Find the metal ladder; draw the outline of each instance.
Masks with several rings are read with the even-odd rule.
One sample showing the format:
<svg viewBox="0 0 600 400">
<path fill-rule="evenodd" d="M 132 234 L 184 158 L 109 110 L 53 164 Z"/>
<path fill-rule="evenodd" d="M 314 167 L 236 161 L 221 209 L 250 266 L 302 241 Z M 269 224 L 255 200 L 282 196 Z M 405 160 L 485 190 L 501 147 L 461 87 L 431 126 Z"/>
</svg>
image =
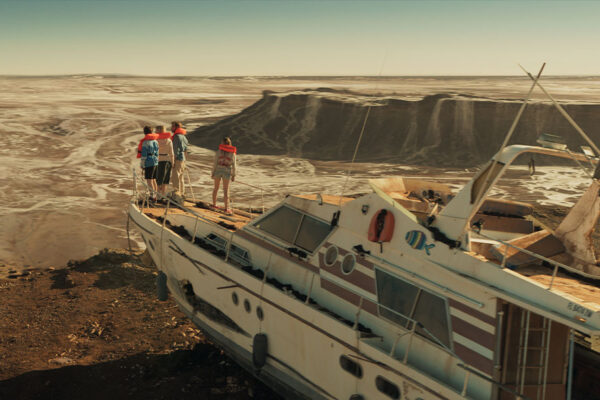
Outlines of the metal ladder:
<svg viewBox="0 0 600 400">
<path fill-rule="evenodd" d="M 551 325 L 552 321 L 546 318 L 542 317 L 542 327 L 536 327 L 532 328 L 530 325 L 531 317 L 531 312 L 527 310 L 521 314 L 521 318 L 517 364 L 515 384 L 516 388 L 519 388 L 519 392 L 523 393 L 525 383 L 525 379 L 527 370 L 538 370 L 536 400 L 545 400 L 546 390 L 549 349 L 551 334 Z M 536 364 L 527 364 L 528 360 L 528 352 L 533 351 L 538 352 L 539 356 Z M 532 335 L 539 334 L 539 346 L 529 346 L 530 339 Z"/>
</svg>

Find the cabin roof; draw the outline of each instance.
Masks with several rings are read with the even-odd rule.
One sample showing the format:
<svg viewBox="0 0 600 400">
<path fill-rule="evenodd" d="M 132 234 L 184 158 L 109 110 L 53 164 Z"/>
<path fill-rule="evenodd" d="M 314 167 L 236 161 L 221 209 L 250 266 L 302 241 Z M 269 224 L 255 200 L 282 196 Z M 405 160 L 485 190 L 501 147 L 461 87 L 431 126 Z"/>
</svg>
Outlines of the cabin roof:
<svg viewBox="0 0 600 400">
<path fill-rule="evenodd" d="M 341 200 L 341 206 L 349 202 L 354 200 L 354 198 L 334 195 L 323 194 L 319 196 L 321 196 L 323 203 L 334 205 L 339 205 Z M 296 195 L 292 196 L 308 200 L 317 201 L 319 200 L 318 194 L 305 194 L 301 195 Z"/>
<path fill-rule="evenodd" d="M 566 274 L 559 271 L 552 284 L 552 291 L 563 293 L 578 300 L 579 303 L 595 311 L 600 311 L 600 287 L 596 286 L 592 283 L 589 283 L 573 275 Z M 536 265 L 529 265 L 517 269 L 516 272 L 548 287 L 552 279 L 552 269 L 544 266 Z"/>
</svg>

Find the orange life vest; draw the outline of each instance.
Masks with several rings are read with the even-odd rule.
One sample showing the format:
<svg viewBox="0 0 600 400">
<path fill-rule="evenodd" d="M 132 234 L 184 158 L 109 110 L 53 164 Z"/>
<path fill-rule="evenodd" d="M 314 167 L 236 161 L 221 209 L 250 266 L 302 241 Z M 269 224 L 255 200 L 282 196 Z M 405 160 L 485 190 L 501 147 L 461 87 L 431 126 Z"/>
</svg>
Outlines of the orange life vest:
<svg viewBox="0 0 600 400">
<path fill-rule="evenodd" d="M 237 153 L 237 150 L 235 146 L 224 144 L 220 144 L 219 146 L 219 150 L 230 153 Z"/>
<path fill-rule="evenodd" d="M 143 139 L 140 140 L 138 147 L 137 158 L 141 158 L 141 154 L 143 142 L 149 140 L 157 140 L 159 137 L 160 136 L 154 133 L 149 133 L 151 134 L 146 134 Z"/>
</svg>

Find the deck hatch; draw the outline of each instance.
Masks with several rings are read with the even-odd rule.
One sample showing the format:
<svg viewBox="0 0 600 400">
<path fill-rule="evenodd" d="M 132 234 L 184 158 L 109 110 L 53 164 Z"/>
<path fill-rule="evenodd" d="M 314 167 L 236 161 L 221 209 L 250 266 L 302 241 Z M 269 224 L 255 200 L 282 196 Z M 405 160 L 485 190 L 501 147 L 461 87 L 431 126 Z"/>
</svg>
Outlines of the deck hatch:
<svg viewBox="0 0 600 400">
<path fill-rule="evenodd" d="M 416 333 L 430 340 L 435 341 L 431 336 L 432 334 L 441 344 L 451 349 L 447 307 L 444 299 L 411 283 L 380 270 L 376 268 L 376 275 L 379 315 L 407 329 L 411 329 L 409 318 L 417 321 L 423 325 L 416 328 Z"/>
</svg>

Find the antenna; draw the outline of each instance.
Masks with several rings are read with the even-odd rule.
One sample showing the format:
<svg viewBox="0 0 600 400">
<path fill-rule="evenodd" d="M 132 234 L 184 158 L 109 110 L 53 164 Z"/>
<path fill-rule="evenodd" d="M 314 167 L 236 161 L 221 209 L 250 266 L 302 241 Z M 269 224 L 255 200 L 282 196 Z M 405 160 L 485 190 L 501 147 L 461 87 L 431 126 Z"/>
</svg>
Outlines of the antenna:
<svg viewBox="0 0 600 400">
<path fill-rule="evenodd" d="M 534 81 L 527 94 L 507 134 L 500 148 L 496 154 L 500 154 L 507 145 L 514 132 L 519 121 L 526 106 L 530 99 L 532 93 L 545 67 L 546 63 L 544 62 L 541 67 L 536 77 L 531 79 L 535 80 Z M 488 172 L 484 180 L 485 183 L 481 187 L 479 192 L 475 198 L 475 203 L 479 200 L 483 193 L 485 193 L 485 188 L 488 187 L 490 177 L 494 168 L 490 167 Z"/>
<path fill-rule="evenodd" d="M 583 138 L 587 141 L 589 145 L 593 148 L 597 155 L 600 155 L 600 150 L 595 144 L 588 136 L 579 126 L 569 115 L 559 103 L 554 99 L 552 95 L 548 93 L 545 89 L 524 67 L 519 64 L 519 66 L 534 82 L 533 84 L 538 86 L 544 93 L 553 103 L 558 110 L 567 120 Z"/>
</svg>

